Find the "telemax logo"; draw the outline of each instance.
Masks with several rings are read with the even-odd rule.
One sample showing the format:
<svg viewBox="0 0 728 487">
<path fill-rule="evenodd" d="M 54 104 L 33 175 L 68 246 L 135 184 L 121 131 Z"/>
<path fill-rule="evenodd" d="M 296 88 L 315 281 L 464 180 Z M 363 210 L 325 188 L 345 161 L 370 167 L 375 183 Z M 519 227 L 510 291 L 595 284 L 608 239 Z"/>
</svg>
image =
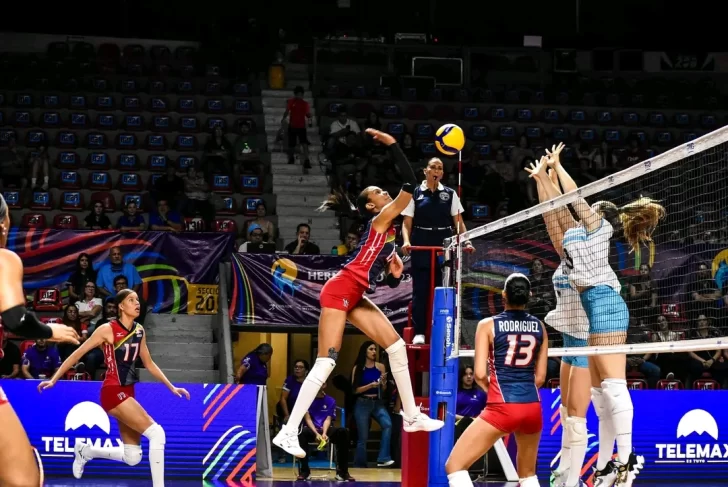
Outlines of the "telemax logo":
<svg viewBox="0 0 728 487">
<path fill-rule="evenodd" d="M 41 437 L 42 445 L 41 456 L 56 457 L 73 457 L 74 447 L 77 442 L 91 444 L 98 447 L 123 447 L 121 439 L 113 439 L 109 437 L 111 427 L 109 418 L 105 411 L 97 404 L 89 401 L 84 401 L 74 406 L 68 413 L 65 419 L 64 430 L 67 436 L 59 437 Z"/>
<path fill-rule="evenodd" d="M 719 442 L 719 431 L 717 423 L 713 416 L 705 410 L 699 409 L 694 409 L 685 414 L 680 420 L 677 427 L 676 436 L 677 440 L 683 438 L 690 442 L 656 444 L 655 446 L 658 451 L 657 463 L 728 463 L 728 444 Z"/>
</svg>

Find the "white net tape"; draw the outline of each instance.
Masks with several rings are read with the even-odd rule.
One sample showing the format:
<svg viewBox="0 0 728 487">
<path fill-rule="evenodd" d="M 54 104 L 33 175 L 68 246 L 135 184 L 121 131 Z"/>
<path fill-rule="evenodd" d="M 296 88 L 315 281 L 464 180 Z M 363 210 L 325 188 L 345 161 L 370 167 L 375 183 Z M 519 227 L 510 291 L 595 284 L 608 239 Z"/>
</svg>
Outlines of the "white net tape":
<svg viewBox="0 0 728 487">
<path fill-rule="evenodd" d="M 621 294 L 629 309 L 630 321 L 626 344 L 615 343 L 609 346 L 570 348 L 561 347 L 561 334 L 549 328 L 550 356 L 567 356 L 623 353 L 627 354 L 728 349 L 728 319 L 728 193 L 728 126 L 587 185 L 575 191 L 488 224 L 470 230 L 461 236 L 460 242 L 470 240 L 476 250 L 473 254 L 463 253 L 456 266 L 457 314 L 453 356 L 472 356 L 475 330 L 480 320 L 502 311 L 500 293 L 506 277 L 513 272 L 524 272 L 531 279 L 534 296 L 529 304 L 529 311 L 543 320 L 546 314 L 555 307 L 555 293 L 551 277 L 561 260 L 551 244 L 543 217 L 544 213 L 569 205 L 583 197 L 590 204 L 603 199 L 621 206 L 647 195 L 663 205 L 668 213 L 653 235 L 654 242 L 631 252 L 623 239 L 615 238 L 611 244 L 609 260 L 622 286 Z M 579 179 L 579 168 L 569 167 L 567 172 Z"/>
</svg>

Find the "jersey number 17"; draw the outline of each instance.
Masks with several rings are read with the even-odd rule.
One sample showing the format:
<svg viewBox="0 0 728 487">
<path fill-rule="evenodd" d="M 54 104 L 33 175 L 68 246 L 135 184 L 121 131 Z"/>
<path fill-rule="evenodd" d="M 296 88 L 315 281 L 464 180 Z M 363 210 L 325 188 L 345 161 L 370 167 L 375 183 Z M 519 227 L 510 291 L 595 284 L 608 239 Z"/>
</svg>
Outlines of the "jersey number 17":
<svg viewBox="0 0 728 487">
<path fill-rule="evenodd" d="M 507 339 L 509 346 L 505 359 L 505 365 L 519 367 L 527 367 L 534 361 L 534 351 L 537 344 L 536 336 L 530 335 L 524 335 L 512 334 L 507 336 Z"/>
</svg>

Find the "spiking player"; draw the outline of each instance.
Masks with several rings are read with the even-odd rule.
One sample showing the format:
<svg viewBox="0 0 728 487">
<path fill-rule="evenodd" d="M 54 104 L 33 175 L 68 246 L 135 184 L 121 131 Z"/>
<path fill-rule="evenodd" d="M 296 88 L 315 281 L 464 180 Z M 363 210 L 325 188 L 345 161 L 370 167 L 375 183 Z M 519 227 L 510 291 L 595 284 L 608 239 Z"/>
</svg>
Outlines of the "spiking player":
<svg viewBox="0 0 728 487">
<path fill-rule="evenodd" d="M 99 447 L 84 443 L 76 443 L 74 450 L 73 476 L 81 479 L 85 465 L 90 459 L 101 458 L 123 462 L 131 466 L 139 464 L 142 458 L 141 435 L 149 439 L 149 456 L 153 487 L 164 487 L 164 450 L 166 439 L 165 430 L 151 418 L 135 398 L 134 385 L 139 380 L 135 362 L 139 356 L 147 371 L 164 384 L 178 397 L 191 398 L 185 389 L 174 387 L 152 359 L 147 346 L 144 327 L 134 321 L 140 315 L 140 303 L 137 295 L 133 290 L 125 289 L 118 292 L 115 298 L 119 318 L 97 328 L 89 339 L 68 357 L 50 380 L 41 382 L 38 387 L 40 392 L 53 387 L 58 380 L 86 354 L 92 349 L 101 346 L 104 353 L 107 370 L 101 390 L 100 404 L 107 413 L 117 419 L 123 447 Z"/>
<path fill-rule="evenodd" d="M 480 322 L 476 330 L 474 370 L 476 381 L 488 394 L 486 407 L 459 438 L 445 466 L 450 487 L 473 487 L 468 468 L 502 437 L 511 433 L 515 434 L 518 450 L 517 464 L 521 487 L 539 487 L 536 475 L 536 463 L 542 427 L 542 409 L 538 390 L 546 378 L 548 345 L 542 323 L 524 310 L 530 297 L 530 282 L 523 274 L 514 273 L 507 278 L 503 292 L 504 312 Z"/>
</svg>

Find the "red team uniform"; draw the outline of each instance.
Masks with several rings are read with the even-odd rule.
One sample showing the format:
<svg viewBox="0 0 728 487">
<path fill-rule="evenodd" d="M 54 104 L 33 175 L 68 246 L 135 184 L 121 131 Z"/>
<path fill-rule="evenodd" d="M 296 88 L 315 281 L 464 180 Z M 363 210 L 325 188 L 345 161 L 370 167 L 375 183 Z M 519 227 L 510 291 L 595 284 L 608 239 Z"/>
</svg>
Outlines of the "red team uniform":
<svg viewBox="0 0 728 487">
<path fill-rule="evenodd" d="M 509 310 L 494 316 L 494 334 L 489 353 L 488 364 L 490 382 L 486 407 L 479 417 L 501 431 L 508 433 L 519 432 L 525 434 L 534 434 L 542 430 L 542 411 L 539 393 L 535 383 L 535 366 L 544 338 L 543 326 L 537 318 L 522 310 Z"/>
<path fill-rule="evenodd" d="M 143 327 L 135 322 L 131 330 L 126 329 L 117 319 L 109 322 L 114 338 L 113 346 L 107 343 L 102 346 L 107 369 L 105 377 L 102 385 L 100 403 L 103 409 L 108 412 L 116 407 L 127 399 L 135 397 L 133 385 L 139 381 L 138 373 L 135 364 L 138 357 L 141 344 L 145 332 Z"/>
<path fill-rule="evenodd" d="M 2 360 L 4 356 L 5 337 L 2 323 L 0 321 L 0 360 Z M 7 399 L 1 387 L 0 388 L 0 406 L 7 402 Z"/>
<path fill-rule="evenodd" d="M 357 248 L 352 252 L 341 270 L 323 286 L 320 296 L 321 307 L 349 311 L 355 308 L 365 293 L 373 293 L 376 288 L 376 281 L 395 254 L 396 248 L 395 240 L 396 234 L 395 228 L 391 225 L 385 233 L 377 233 L 372 227 L 371 219 L 367 225 Z"/>
</svg>

